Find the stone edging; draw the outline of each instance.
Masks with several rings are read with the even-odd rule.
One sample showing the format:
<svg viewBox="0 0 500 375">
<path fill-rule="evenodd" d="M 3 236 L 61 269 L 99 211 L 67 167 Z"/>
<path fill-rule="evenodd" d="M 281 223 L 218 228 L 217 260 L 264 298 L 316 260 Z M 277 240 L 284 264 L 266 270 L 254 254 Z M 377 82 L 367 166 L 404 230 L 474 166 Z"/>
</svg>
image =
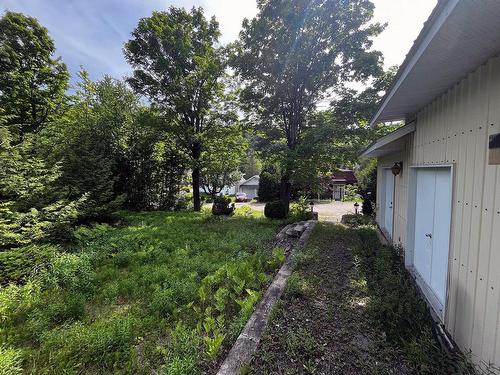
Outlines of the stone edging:
<svg viewBox="0 0 500 375">
<path fill-rule="evenodd" d="M 268 288 L 261 301 L 253 313 L 228 354 L 216 375 L 237 375 L 239 369 L 242 365 L 250 363 L 253 355 L 257 348 L 266 325 L 272 308 L 281 296 L 285 287 L 287 278 L 292 274 L 293 264 L 293 258 L 298 248 L 304 247 L 317 221 L 310 221 L 309 225 L 304 231 L 296 244 L 293 248 L 271 284 Z"/>
</svg>

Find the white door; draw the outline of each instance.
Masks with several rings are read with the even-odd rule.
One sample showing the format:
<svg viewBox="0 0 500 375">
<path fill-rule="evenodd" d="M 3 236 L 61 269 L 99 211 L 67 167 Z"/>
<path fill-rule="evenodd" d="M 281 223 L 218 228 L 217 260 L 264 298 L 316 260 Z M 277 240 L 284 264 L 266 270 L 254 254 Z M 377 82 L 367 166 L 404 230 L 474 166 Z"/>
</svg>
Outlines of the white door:
<svg viewBox="0 0 500 375">
<path fill-rule="evenodd" d="M 451 197 L 452 191 L 451 168 L 419 168 L 416 173 L 416 197 L 414 257 L 413 261 L 415 269 L 432 293 L 438 303 L 438 311 L 443 312 L 446 298 L 446 287 L 448 268 L 449 244 L 451 217 Z"/>
<path fill-rule="evenodd" d="M 384 227 L 387 232 L 392 239 L 393 231 L 393 220 L 394 214 L 393 210 L 394 204 L 393 205 L 394 195 L 394 176 L 390 169 L 385 169 L 384 172 L 385 186 L 384 209 Z"/>
</svg>

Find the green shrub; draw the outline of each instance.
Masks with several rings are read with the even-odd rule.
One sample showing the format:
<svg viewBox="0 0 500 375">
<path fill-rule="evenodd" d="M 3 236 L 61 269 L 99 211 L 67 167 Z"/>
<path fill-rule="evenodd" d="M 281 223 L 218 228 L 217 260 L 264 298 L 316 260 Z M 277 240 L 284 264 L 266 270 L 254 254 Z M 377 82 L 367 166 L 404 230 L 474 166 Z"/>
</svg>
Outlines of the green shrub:
<svg viewBox="0 0 500 375">
<path fill-rule="evenodd" d="M 281 201 L 273 201 L 275 202 L 270 202 L 266 203 L 264 211 L 264 215 L 268 218 L 275 219 L 282 219 L 286 218 L 287 214 L 287 208 L 285 204 Z"/>
<path fill-rule="evenodd" d="M 121 253 L 117 253 L 114 258 L 114 264 L 119 268 L 125 268 L 129 266 L 131 260 L 132 254 L 129 252 L 119 252 Z"/>
<path fill-rule="evenodd" d="M 375 212 L 374 207 L 374 203 L 371 195 L 364 195 L 363 197 L 362 206 L 362 210 L 363 215 L 369 216 L 373 216 L 374 212 Z"/>
<path fill-rule="evenodd" d="M 217 196 L 214 200 L 214 202 L 212 208 L 212 214 L 216 216 L 225 215 L 227 216 L 232 214 L 233 213 L 235 209 L 235 205 L 231 203 L 231 198 L 222 196 Z"/>
<path fill-rule="evenodd" d="M 300 221 L 309 220 L 312 218 L 312 214 L 310 208 L 309 202 L 306 197 L 302 196 L 295 202 L 290 205 L 289 218 L 294 221 Z"/>
<path fill-rule="evenodd" d="M 0 375 L 17 375 L 21 374 L 23 370 L 22 367 L 22 355 L 20 350 L 8 348 L 0 346 Z"/>
</svg>

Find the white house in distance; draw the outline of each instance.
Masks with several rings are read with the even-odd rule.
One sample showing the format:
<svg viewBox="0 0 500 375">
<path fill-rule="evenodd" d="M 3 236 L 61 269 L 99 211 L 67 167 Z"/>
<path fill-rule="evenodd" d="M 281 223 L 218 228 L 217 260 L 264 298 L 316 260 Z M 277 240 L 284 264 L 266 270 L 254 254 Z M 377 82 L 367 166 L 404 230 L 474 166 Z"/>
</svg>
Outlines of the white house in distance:
<svg viewBox="0 0 500 375">
<path fill-rule="evenodd" d="M 258 190 L 259 182 L 260 178 L 259 175 L 254 175 L 245 181 L 239 184 L 238 188 L 238 192 L 242 192 L 247 194 L 247 198 L 249 199 L 253 199 L 257 197 L 258 195 Z"/>
<path fill-rule="evenodd" d="M 440 0 L 410 51 L 371 122 L 372 126 L 382 122 L 402 120 L 406 125 L 371 145 L 362 155 L 378 158 L 377 223 L 388 238 L 405 249 L 405 263 L 419 285 L 442 328 L 464 352 L 471 351 L 473 361 L 500 366 L 500 56 L 500 0 Z"/>
</svg>

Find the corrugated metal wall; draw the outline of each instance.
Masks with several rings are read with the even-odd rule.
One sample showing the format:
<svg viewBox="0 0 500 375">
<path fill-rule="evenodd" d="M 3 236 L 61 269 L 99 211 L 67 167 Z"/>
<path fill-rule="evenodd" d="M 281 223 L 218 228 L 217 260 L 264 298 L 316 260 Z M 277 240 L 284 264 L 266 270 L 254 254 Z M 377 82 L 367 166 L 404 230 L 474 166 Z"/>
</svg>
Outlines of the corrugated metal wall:
<svg viewBox="0 0 500 375">
<path fill-rule="evenodd" d="M 500 166 L 488 165 L 488 135 L 500 132 L 500 58 L 495 57 L 469 75 L 418 113 L 415 133 L 407 137 L 406 150 L 399 154 L 379 158 L 379 179 L 381 167 L 390 167 L 394 161 L 403 161 L 406 166 L 453 164 L 454 181 L 447 305 L 445 320 L 446 328 L 464 351 L 471 350 L 476 361 L 480 359 L 500 366 Z M 394 215 L 394 243 L 407 244 L 408 195 L 409 179 L 408 168 L 403 174 L 396 177 L 396 185 Z M 377 197 L 378 216 L 381 202 Z"/>
</svg>

